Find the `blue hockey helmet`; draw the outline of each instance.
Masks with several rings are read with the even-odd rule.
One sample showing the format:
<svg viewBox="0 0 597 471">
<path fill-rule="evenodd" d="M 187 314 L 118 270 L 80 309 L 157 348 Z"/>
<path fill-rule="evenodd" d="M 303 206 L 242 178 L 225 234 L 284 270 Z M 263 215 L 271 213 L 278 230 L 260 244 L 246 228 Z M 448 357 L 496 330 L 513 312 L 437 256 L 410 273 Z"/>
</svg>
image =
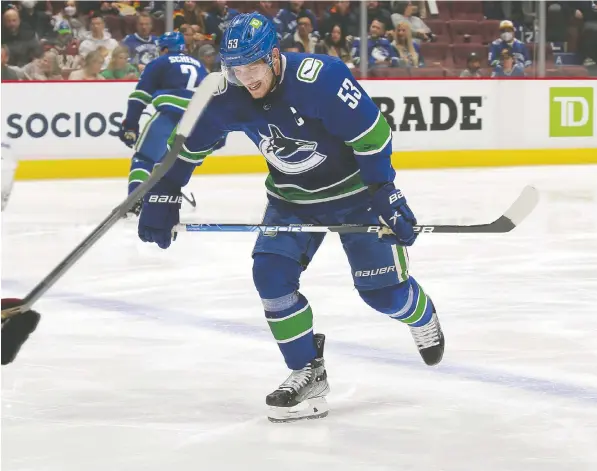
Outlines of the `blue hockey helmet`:
<svg viewBox="0 0 597 471">
<path fill-rule="evenodd" d="M 185 47 L 185 43 L 183 34 L 176 32 L 168 32 L 163 34 L 157 39 L 156 44 L 161 52 L 164 48 L 168 48 L 169 52 L 180 52 L 184 51 Z"/>
<path fill-rule="evenodd" d="M 277 33 L 274 24 L 264 16 L 255 12 L 248 14 L 241 14 L 234 17 L 223 34 L 220 49 L 220 53 L 223 70 L 230 82 L 240 85 L 233 72 L 233 67 L 243 66 L 262 60 L 271 68 L 273 67 L 273 59 L 272 52 L 274 48 L 279 48 Z"/>
</svg>

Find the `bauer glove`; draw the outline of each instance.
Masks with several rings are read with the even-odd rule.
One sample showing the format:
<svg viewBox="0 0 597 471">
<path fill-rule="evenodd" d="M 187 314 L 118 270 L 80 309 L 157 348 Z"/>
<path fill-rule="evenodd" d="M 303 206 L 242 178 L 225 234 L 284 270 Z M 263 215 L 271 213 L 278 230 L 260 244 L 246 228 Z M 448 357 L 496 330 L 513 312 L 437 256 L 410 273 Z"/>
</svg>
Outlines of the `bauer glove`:
<svg viewBox="0 0 597 471">
<path fill-rule="evenodd" d="M 395 244 L 397 243 L 404 246 L 409 246 L 413 244 L 417 235 L 414 231 L 413 227 L 417 222 L 415 217 L 408 205 L 401 191 L 396 189 L 393 183 L 389 182 L 375 189 L 372 195 L 372 209 L 379 217 L 381 223 L 389 227 L 393 234 L 380 234 L 380 241 Z"/>
<path fill-rule="evenodd" d="M 121 124 L 120 128 L 118 132 L 118 136 L 121 141 L 130 148 L 133 148 L 138 138 L 139 131 L 139 127 L 138 123 L 134 124 L 128 124 L 124 119 Z"/>
<path fill-rule="evenodd" d="M 181 187 L 167 179 L 163 178 L 145 195 L 138 225 L 138 234 L 140 239 L 145 242 L 155 242 L 160 248 L 165 249 L 169 247 L 172 241 L 176 239 L 176 232 L 173 237 L 172 228 L 179 223 L 179 213 L 182 202 Z"/>
</svg>

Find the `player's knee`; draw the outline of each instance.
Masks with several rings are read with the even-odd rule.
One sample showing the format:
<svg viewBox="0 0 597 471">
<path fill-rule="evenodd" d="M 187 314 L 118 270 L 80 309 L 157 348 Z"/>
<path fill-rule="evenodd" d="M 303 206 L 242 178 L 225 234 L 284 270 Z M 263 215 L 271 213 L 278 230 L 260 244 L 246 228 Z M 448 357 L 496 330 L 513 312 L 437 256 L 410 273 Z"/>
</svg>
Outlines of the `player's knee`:
<svg viewBox="0 0 597 471">
<path fill-rule="evenodd" d="M 382 313 L 389 315 L 394 315 L 409 304 L 409 296 L 412 297 L 411 283 L 416 283 L 413 278 L 409 278 L 407 281 L 394 285 L 373 290 L 359 291 L 361 298 L 372 308 Z"/>
<path fill-rule="evenodd" d="M 297 291 L 299 286 L 299 279 L 302 269 L 301 265 L 291 258 L 275 254 L 263 253 L 258 253 L 254 255 L 253 272 L 253 278 L 255 286 L 259 294 L 262 299 L 277 299 Z"/>
</svg>

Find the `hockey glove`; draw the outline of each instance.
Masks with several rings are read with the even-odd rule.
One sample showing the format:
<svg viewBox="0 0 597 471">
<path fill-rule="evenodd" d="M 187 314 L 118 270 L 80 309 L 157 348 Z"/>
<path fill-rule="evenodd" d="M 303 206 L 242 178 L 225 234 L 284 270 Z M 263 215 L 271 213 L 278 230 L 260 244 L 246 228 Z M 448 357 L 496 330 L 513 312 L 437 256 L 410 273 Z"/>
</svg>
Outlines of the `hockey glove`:
<svg viewBox="0 0 597 471">
<path fill-rule="evenodd" d="M 138 230 L 138 234 L 140 239 L 145 242 L 155 242 L 160 248 L 165 249 L 169 247 L 172 241 L 176 239 L 176 232 L 173 237 L 172 230 L 175 225 L 179 223 L 179 213 L 182 202 L 181 188 L 176 184 L 168 180 L 163 178 L 145 195 L 143 205 L 139 219 Z"/>
<path fill-rule="evenodd" d="M 129 125 L 125 120 L 123 120 L 120 127 L 118 134 L 120 140 L 126 145 L 130 148 L 133 148 L 138 138 L 139 132 L 139 127 L 138 123 Z"/>
<path fill-rule="evenodd" d="M 417 222 L 413 213 L 407 204 L 406 200 L 401 191 L 396 189 L 393 183 L 390 182 L 376 189 L 372 195 L 372 209 L 379 217 L 380 222 L 390 228 L 393 234 L 379 235 L 382 242 L 409 246 L 413 244 L 417 235 L 414 231 L 413 227 Z"/>
<path fill-rule="evenodd" d="M 40 315 L 35 311 L 29 310 L 6 319 L 2 319 L 1 336 L 1 362 L 3 366 L 13 362 L 23 345 L 36 328 L 40 319 Z M 16 299 L 1 299 L 1 305 L 2 309 L 6 309 L 18 306 L 23 301 Z"/>
</svg>

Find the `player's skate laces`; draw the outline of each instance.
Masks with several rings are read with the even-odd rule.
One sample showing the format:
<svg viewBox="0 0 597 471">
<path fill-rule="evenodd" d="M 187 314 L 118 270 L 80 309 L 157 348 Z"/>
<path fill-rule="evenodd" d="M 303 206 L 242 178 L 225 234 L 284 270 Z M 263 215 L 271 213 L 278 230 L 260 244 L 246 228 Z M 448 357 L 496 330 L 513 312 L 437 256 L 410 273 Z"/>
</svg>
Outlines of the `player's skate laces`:
<svg viewBox="0 0 597 471">
<path fill-rule="evenodd" d="M 329 386 L 323 358 L 323 348 L 326 337 L 322 334 L 315 334 L 315 339 L 318 357 L 301 369 L 293 371 L 287 379 L 273 392 L 266 397 L 266 403 L 268 407 L 268 419 L 273 422 L 288 422 L 303 419 L 313 419 L 327 416 L 329 409 L 325 397 L 329 392 Z"/>
<path fill-rule="evenodd" d="M 440 362 L 443 356 L 445 342 L 444 337 L 439 320 L 434 309 L 432 317 L 428 323 L 422 326 L 418 327 L 409 326 L 411 334 L 423 359 L 427 365 L 434 365 Z"/>
</svg>

